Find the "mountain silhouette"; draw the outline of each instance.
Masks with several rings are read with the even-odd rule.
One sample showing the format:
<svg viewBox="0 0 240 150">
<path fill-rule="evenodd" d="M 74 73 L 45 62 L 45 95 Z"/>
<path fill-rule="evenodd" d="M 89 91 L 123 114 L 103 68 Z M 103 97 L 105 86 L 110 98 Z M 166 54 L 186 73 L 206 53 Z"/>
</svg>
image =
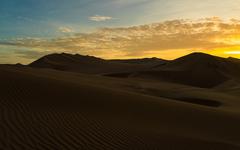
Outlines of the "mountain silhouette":
<svg viewBox="0 0 240 150">
<path fill-rule="evenodd" d="M 53 54 L 47 55 L 29 64 L 30 67 L 39 68 L 47 68 L 64 71 L 78 72 L 81 73 L 97 74 L 114 73 L 122 72 L 137 71 L 144 70 L 156 64 L 156 59 L 149 61 L 148 60 L 145 64 L 141 59 L 141 64 L 135 63 L 128 63 L 121 61 L 110 61 L 95 57 L 91 56 L 83 56 L 78 54 L 74 55 L 70 54 L 63 53 L 59 54 Z M 151 61 L 155 63 L 150 63 Z"/>
<path fill-rule="evenodd" d="M 228 58 L 224 58 L 218 57 L 203 53 L 193 53 L 188 55 L 187 55 L 172 61 L 169 61 L 162 65 L 159 65 L 146 71 L 133 72 L 128 76 L 142 78 L 146 78 L 154 80 L 158 80 L 171 82 L 184 84 L 198 87 L 207 88 L 211 88 L 216 86 L 229 80 L 240 79 L 240 63 L 239 59 Z M 118 77 L 118 74 L 112 74 L 109 76 Z"/>
</svg>

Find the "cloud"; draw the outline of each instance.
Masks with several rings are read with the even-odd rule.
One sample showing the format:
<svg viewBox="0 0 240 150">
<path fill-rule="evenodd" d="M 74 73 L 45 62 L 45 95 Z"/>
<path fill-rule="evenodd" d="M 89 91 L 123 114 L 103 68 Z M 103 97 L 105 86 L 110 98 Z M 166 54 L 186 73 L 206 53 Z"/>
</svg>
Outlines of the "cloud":
<svg viewBox="0 0 240 150">
<path fill-rule="evenodd" d="M 19 56 L 20 57 L 27 59 L 37 59 L 45 55 L 52 53 L 53 52 L 47 51 L 41 51 L 27 50 L 15 50 L 14 53 L 15 54 Z"/>
<path fill-rule="evenodd" d="M 44 52 L 48 49 L 48 52 L 60 52 L 77 53 L 96 56 L 106 58 L 121 58 L 144 57 L 153 57 L 153 56 L 171 59 L 178 57 L 181 55 L 194 51 L 200 51 L 207 52 L 210 50 L 223 49 L 240 48 L 240 20 L 233 19 L 225 21 L 215 17 L 213 18 L 209 18 L 197 20 L 174 20 L 151 24 L 137 26 L 117 28 L 101 28 L 91 33 L 73 33 L 69 35 L 51 39 L 27 38 L 21 38 L 10 41 L 0 43 L 0 45 L 5 45 L 31 49 L 37 51 Z M 37 55 L 26 55 L 32 57 Z"/>
<path fill-rule="evenodd" d="M 58 30 L 63 33 L 70 33 L 74 32 L 72 28 L 68 27 L 59 27 Z"/>
<path fill-rule="evenodd" d="M 97 15 L 89 17 L 89 20 L 94 21 L 100 22 L 103 21 L 112 20 L 113 18 L 109 16 L 104 16 Z"/>
</svg>

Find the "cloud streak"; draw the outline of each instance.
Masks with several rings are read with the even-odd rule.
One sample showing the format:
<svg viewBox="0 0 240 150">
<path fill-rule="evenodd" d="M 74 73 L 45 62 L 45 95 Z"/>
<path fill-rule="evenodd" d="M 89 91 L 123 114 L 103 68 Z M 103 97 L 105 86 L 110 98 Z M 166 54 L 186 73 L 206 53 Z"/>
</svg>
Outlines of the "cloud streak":
<svg viewBox="0 0 240 150">
<path fill-rule="evenodd" d="M 59 27 L 58 30 L 63 33 L 70 33 L 74 32 L 72 28 L 68 27 Z"/>
<path fill-rule="evenodd" d="M 39 52 L 43 54 L 51 52 L 64 52 L 86 54 L 106 58 L 154 57 L 154 56 L 171 59 L 193 51 L 200 51 L 207 52 L 210 50 L 215 50 L 223 48 L 228 50 L 232 47 L 236 48 L 240 47 L 240 20 L 233 19 L 225 21 L 216 17 L 208 18 L 196 20 L 174 20 L 157 23 L 138 26 L 119 28 L 101 28 L 94 32 L 86 34 L 87 33 L 75 33 L 70 35 L 52 39 L 26 38 L 0 43 L 0 45 L 6 45 L 31 49 Z"/>
<path fill-rule="evenodd" d="M 103 21 L 112 20 L 113 18 L 109 16 L 104 16 L 97 15 L 89 17 L 89 20 L 99 22 Z"/>
</svg>

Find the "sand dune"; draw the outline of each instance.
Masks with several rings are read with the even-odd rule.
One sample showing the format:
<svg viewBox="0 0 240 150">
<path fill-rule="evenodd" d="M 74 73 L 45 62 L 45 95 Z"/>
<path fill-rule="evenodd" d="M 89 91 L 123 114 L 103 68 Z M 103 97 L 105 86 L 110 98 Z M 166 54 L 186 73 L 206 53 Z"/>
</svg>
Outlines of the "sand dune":
<svg viewBox="0 0 240 150">
<path fill-rule="evenodd" d="M 184 84 L 198 87 L 207 88 L 212 88 L 224 83 L 230 80 L 234 80 L 238 82 L 240 78 L 240 60 L 231 58 L 226 59 L 202 53 L 193 53 L 191 54 L 172 61 L 165 63 L 165 65 L 160 65 L 156 67 L 152 68 L 148 70 L 137 72 L 132 72 L 124 75 L 117 73 L 109 74 L 106 76 L 117 77 L 131 77 L 146 78 L 155 80 L 166 81 L 176 83 Z"/>
<path fill-rule="evenodd" d="M 159 83 L 144 80 L 120 79 L 116 79 L 105 77 L 58 71 L 46 69 L 35 69 L 27 67 L 9 66 L 0 66 L 1 91 L 0 98 L 1 116 L 0 133 L 0 149 L 94 149 L 104 150 L 109 149 L 114 150 L 137 149 L 167 149 L 200 150 L 204 149 L 231 150 L 240 149 L 239 127 L 240 123 L 239 111 L 240 103 L 237 97 L 213 91 L 195 88 L 188 86 L 163 82 Z M 183 102 L 179 99 L 182 95 L 193 98 L 202 97 L 203 99 L 214 100 L 222 104 L 217 107 L 211 107 L 197 104 L 199 100 L 195 103 Z"/>
<path fill-rule="evenodd" d="M 145 59 L 141 60 L 138 60 L 142 62 L 141 64 L 133 63 L 127 63 L 124 61 L 110 61 L 90 56 L 84 56 L 76 54 L 77 55 L 75 55 L 63 53 L 61 54 L 51 54 L 43 57 L 37 60 L 30 64 L 29 65 L 29 66 L 37 68 L 47 68 L 59 70 L 64 71 L 68 71 L 82 73 L 95 74 L 99 74 L 116 73 L 121 72 L 136 71 L 145 70 L 152 67 L 153 66 L 158 62 L 156 59 L 149 59 L 147 62 Z M 161 61 L 159 60 L 159 62 L 163 62 Z"/>
<path fill-rule="evenodd" d="M 146 66 L 146 64 L 154 66 L 166 64 L 168 61 L 163 59 L 155 58 L 144 58 L 142 59 L 127 59 L 123 60 L 125 59 L 120 60 L 122 59 L 116 60 L 118 59 L 114 60 L 110 60 L 108 61 L 120 63 L 135 64 L 139 64 L 137 65 L 141 64 L 145 64 Z"/>
<path fill-rule="evenodd" d="M 166 81 L 170 82 L 177 83 L 199 87 L 204 88 L 212 88 L 220 85 L 230 80 L 235 80 L 238 82 L 240 79 L 240 63 L 239 59 L 231 58 L 223 58 L 210 55 L 202 53 L 193 53 L 183 57 L 177 59 L 172 61 L 168 61 L 156 58 L 142 59 L 118 60 L 106 60 L 90 56 L 74 55 L 64 53 L 60 54 L 53 54 L 45 56 L 30 64 L 29 67 L 40 68 L 45 68 L 82 73 L 95 74 L 101 74 L 106 76 L 123 78 L 134 77 L 146 79 L 150 79 L 160 81 Z"/>
</svg>

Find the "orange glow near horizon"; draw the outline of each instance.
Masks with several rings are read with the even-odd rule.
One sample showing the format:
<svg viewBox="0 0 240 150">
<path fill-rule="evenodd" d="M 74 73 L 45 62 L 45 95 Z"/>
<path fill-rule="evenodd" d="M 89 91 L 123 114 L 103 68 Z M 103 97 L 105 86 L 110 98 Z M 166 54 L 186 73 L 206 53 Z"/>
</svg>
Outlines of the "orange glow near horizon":
<svg viewBox="0 0 240 150">
<path fill-rule="evenodd" d="M 143 58 L 156 57 L 164 59 L 172 60 L 194 52 L 201 52 L 213 55 L 227 58 L 228 57 L 240 58 L 240 20 L 233 19 L 227 20 L 222 20 L 216 16 L 211 18 L 208 18 L 193 20 L 184 19 L 165 21 L 157 23 L 139 25 L 137 26 L 110 28 L 101 28 L 89 33 L 70 33 L 66 35 L 50 39 L 44 38 L 18 38 L 14 40 L 0 43 L 0 48 L 5 49 L 6 57 L 0 57 L 1 62 L 12 62 L 10 63 L 24 62 L 28 63 L 39 58 L 40 57 L 52 53 L 62 53 L 62 52 L 75 54 L 77 53 L 83 55 L 90 55 L 106 59 L 126 59 Z M 11 54 L 12 61 L 9 60 Z"/>
<path fill-rule="evenodd" d="M 229 57 L 240 58 L 240 46 L 236 46 L 234 47 L 220 48 L 213 50 L 208 51 L 207 53 L 213 55 L 222 57 L 226 58 Z"/>
</svg>

